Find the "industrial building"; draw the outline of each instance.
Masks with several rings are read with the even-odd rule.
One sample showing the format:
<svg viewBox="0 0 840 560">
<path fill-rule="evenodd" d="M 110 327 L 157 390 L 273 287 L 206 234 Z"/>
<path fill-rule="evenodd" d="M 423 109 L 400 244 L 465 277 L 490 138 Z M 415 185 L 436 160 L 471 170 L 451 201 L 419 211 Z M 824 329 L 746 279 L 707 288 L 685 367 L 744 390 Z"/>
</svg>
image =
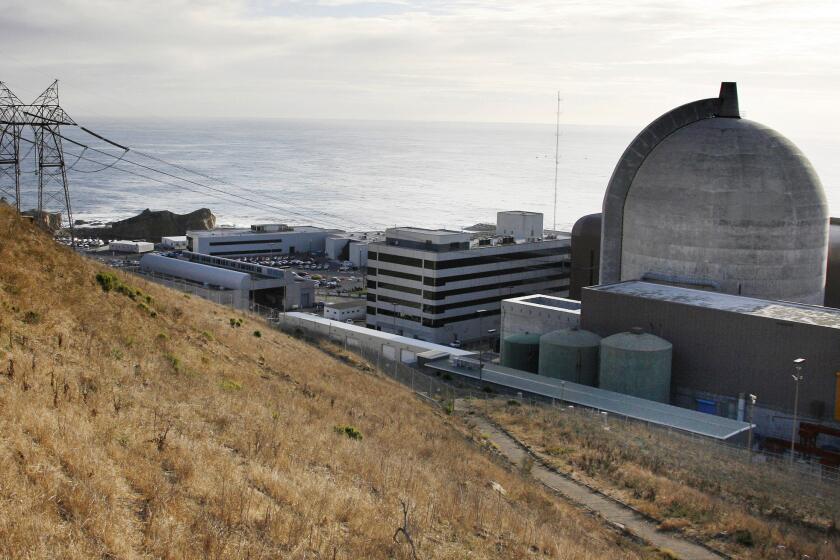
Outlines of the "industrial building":
<svg viewBox="0 0 840 560">
<path fill-rule="evenodd" d="M 133 241 L 119 240 L 110 242 L 108 248 L 110 251 L 126 253 L 147 253 L 154 250 L 154 244 L 150 242 L 140 241 Z"/>
<path fill-rule="evenodd" d="M 600 263 L 602 215 L 598 213 L 584 216 L 577 220 L 572 229 L 571 236 L 571 263 L 569 297 L 575 300 L 580 300 L 582 287 L 595 285 L 599 284 Z"/>
<path fill-rule="evenodd" d="M 308 308 L 314 305 L 315 282 L 301 277 L 289 270 L 258 265 L 190 252 L 183 252 L 176 257 L 153 254 L 144 255 L 140 261 L 140 271 L 155 280 L 167 284 L 177 284 L 184 287 L 188 285 L 195 287 L 192 292 L 212 300 L 242 309 L 248 309 L 254 304 L 285 311 L 291 309 Z"/>
<path fill-rule="evenodd" d="M 840 310 L 820 306 L 745 297 L 640 281 L 628 281 L 583 289 L 581 327 L 604 337 L 638 327 L 673 344 L 673 360 L 671 368 L 671 400 L 674 404 L 732 417 L 744 418 L 745 395 L 757 395 L 756 422 L 767 432 L 786 437 L 790 435 L 791 412 L 794 408 L 794 358 L 805 358 L 804 378 L 799 387 L 799 416 L 819 421 L 840 421 Z"/>
<path fill-rule="evenodd" d="M 725 293 L 769 299 L 822 304 L 825 282 L 829 219 L 825 194 L 815 171 L 800 150 L 781 134 L 763 125 L 741 118 L 736 83 L 724 82 L 719 97 L 689 103 L 666 113 L 642 130 L 625 151 L 612 174 L 604 199 L 600 263 L 600 282 L 605 284 L 626 280 L 653 280 Z"/>
<path fill-rule="evenodd" d="M 351 262 L 356 268 L 366 268 L 368 259 L 368 245 L 377 238 L 365 233 L 363 234 L 334 235 L 327 238 L 325 242 L 325 255 L 332 260 L 347 261 Z"/>
<path fill-rule="evenodd" d="M 366 301 L 362 300 L 356 301 L 348 301 L 332 303 L 328 303 L 324 305 L 324 318 L 343 322 L 360 320 L 364 320 L 366 316 Z"/>
<path fill-rule="evenodd" d="M 367 321 L 368 327 L 444 344 L 488 338 L 490 330 L 499 328 L 502 299 L 538 293 L 565 296 L 568 288 L 570 239 L 566 234 L 557 238 L 517 242 L 514 235 L 502 235 L 501 231 L 474 239 L 469 232 L 402 227 L 388 229 L 385 234 L 386 240 L 369 244 L 367 278 L 368 298 Z M 527 217 L 527 233 L 542 231 L 542 215 L 532 214 Z M 499 223 L 505 224 L 505 213 L 500 213 Z M 517 211 L 517 220 L 522 221 L 522 213 Z"/>
<path fill-rule="evenodd" d="M 523 333 L 544 333 L 559 329 L 577 327 L 580 322 L 580 302 L 565 298 L 539 294 L 518 297 L 503 300 L 501 304 L 501 323 L 499 333 L 502 339 L 509 335 Z"/>
<path fill-rule="evenodd" d="M 161 238 L 161 247 L 165 249 L 172 250 L 187 250 L 188 241 L 186 236 L 165 236 Z"/>
<path fill-rule="evenodd" d="M 187 232 L 187 249 L 192 252 L 224 257 L 243 257 L 266 256 L 285 254 L 320 253 L 325 252 L 325 239 L 342 231 L 335 229 L 328 229 L 312 226 L 290 226 L 283 224 L 257 224 L 247 228 L 216 228 L 211 230 Z"/>
</svg>

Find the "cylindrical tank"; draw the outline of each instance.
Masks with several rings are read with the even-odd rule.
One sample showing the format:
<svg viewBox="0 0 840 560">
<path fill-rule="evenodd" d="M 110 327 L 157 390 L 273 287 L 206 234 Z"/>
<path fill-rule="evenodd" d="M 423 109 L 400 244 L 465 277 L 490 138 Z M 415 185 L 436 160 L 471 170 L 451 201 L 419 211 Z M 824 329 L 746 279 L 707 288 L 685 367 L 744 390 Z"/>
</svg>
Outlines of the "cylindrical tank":
<svg viewBox="0 0 840 560">
<path fill-rule="evenodd" d="M 575 328 L 553 331 L 540 337 L 539 365 L 538 374 L 568 381 L 593 386 L 597 385 L 598 371 L 598 360 L 601 337 L 594 333 Z"/>
<path fill-rule="evenodd" d="M 599 388 L 665 403 L 670 402 L 670 392 L 672 349 L 672 344 L 662 338 L 646 333 L 641 328 L 635 328 L 628 332 L 619 333 L 605 338 L 601 341 L 599 371 Z"/>
<path fill-rule="evenodd" d="M 501 361 L 501 365 L 512 368 L 537 374 L 538 368 L 540 334 L 518 333 L 505 337 L 502 344 Z"/>
<path fill-rule="evenodd" d="M 577 220 L 571 231 L 571 265 L 569 287 L 569 299 L 580 300 L 582 288 L 598 284 L 602 220 L 602 215 L 598 213 L 584 216 Z"/>
</svg>

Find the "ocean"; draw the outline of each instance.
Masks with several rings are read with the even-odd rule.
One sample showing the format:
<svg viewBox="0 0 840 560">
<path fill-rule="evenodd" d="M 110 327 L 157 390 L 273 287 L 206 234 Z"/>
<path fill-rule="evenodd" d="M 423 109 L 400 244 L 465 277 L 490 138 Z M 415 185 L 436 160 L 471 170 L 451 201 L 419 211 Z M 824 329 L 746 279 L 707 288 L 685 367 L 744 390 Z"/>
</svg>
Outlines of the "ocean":
<svg viewBox="0 0 840 560">
<path fill-rule="evenodd" d="M 549 229 L 554 223 L 554 125 L 339 121 L 306 120 L 216 121 L 182 120 L 163 121 L 103 120 L 84 121 L 85 127 L 130 148 L 125 160 L 107 169 L 91 160 L 108 163 L 114 159 L 89 149 L 77 160 L 82 148 L 65 142 L 74 215 L 75 219 L 106 221 L 128 217 L 146 208 L 187 212 L 204 206 L 212 209 L 220 224 L 245 226 L 260 221 L 318 225 L 352 230 L 379 229 L 396 225 L 459 228 L 482 222 L 494 222 L 496 211 L 514 209 L 542 212 Z M 557 229 L 568 230 L 581 215 L 600 211 L 604 190 L 618 158 L 637 132 L 635 128 L 561 125 L 556 221 Z M 811 160 L 822 180 L 834 215 L 840 208 L 840 140 L 827 136 L 792 138 Z M 119 151 L 69 128 L 65 134 L 111 153 Z M 25 207 L 35 204 L 27 182 Z M 193 182 L 186 182 L 156 172 L 160 170 Z M 183 167 L 169 167 L 147 155 Z M 152 169 L 129 164 L 128 159 Z"/>
</svg>

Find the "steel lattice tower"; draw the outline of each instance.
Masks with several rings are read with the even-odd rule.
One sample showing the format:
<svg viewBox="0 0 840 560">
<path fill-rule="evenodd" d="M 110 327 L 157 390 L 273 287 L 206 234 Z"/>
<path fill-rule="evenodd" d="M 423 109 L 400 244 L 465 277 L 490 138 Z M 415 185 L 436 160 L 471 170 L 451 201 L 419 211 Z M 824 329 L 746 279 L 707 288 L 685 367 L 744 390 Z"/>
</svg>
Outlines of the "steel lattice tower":
<svg viewBox="0 0 840 560">
<path fill-rule="evenodd" d="M 22 113 L 23 103 L 4 83 L 0 81 L 0 197 L 4 198 L 20 212 L 20 136 L 26 117 Z"/>
<path fill-rule="evenodd" d="M 72 240 L 73 232 L 73 220 L 67 175 L 60 130 L 61 125 L 75 126 L 76 124 L 59 105 L 57 79 L 24 111 L 35 134 L 36 157 L 38 168 L 38 192 L 37 219 L 42 221 L 45 225 L 49 223 L 49 217 L 44 213 L 58 210 L 65 210 Z"/>
</svg>

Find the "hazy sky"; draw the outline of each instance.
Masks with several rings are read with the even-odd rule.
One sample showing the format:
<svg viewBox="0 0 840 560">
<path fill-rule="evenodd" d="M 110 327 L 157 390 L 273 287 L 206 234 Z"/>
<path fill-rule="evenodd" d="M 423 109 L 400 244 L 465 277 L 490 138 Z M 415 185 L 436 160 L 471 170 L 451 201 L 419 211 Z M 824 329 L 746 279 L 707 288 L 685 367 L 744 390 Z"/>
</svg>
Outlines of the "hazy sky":
<svg viewBox="0 0 840 560">
<path fill-rule="evenodd" d="M 201 2 L 170 0 L 0 0 L 0 78 L 26 100 L 33 98 L 54 78 L 60 78 L 63 105 L 75 116 L 317 117 L 476 121 L 553 122 L 557 89 L 562 93 L 564 122 L 641 126 L 675 105 L 716 94 L 721 80 L 738 80 L 744 115 L 793 133 L 835 130 L 840 126 L 840 1 L 789 1 L 518 1 L 506 3 L 475 0 L 431 1 L 323 1 L 217 0 Z"/>
</svg>

